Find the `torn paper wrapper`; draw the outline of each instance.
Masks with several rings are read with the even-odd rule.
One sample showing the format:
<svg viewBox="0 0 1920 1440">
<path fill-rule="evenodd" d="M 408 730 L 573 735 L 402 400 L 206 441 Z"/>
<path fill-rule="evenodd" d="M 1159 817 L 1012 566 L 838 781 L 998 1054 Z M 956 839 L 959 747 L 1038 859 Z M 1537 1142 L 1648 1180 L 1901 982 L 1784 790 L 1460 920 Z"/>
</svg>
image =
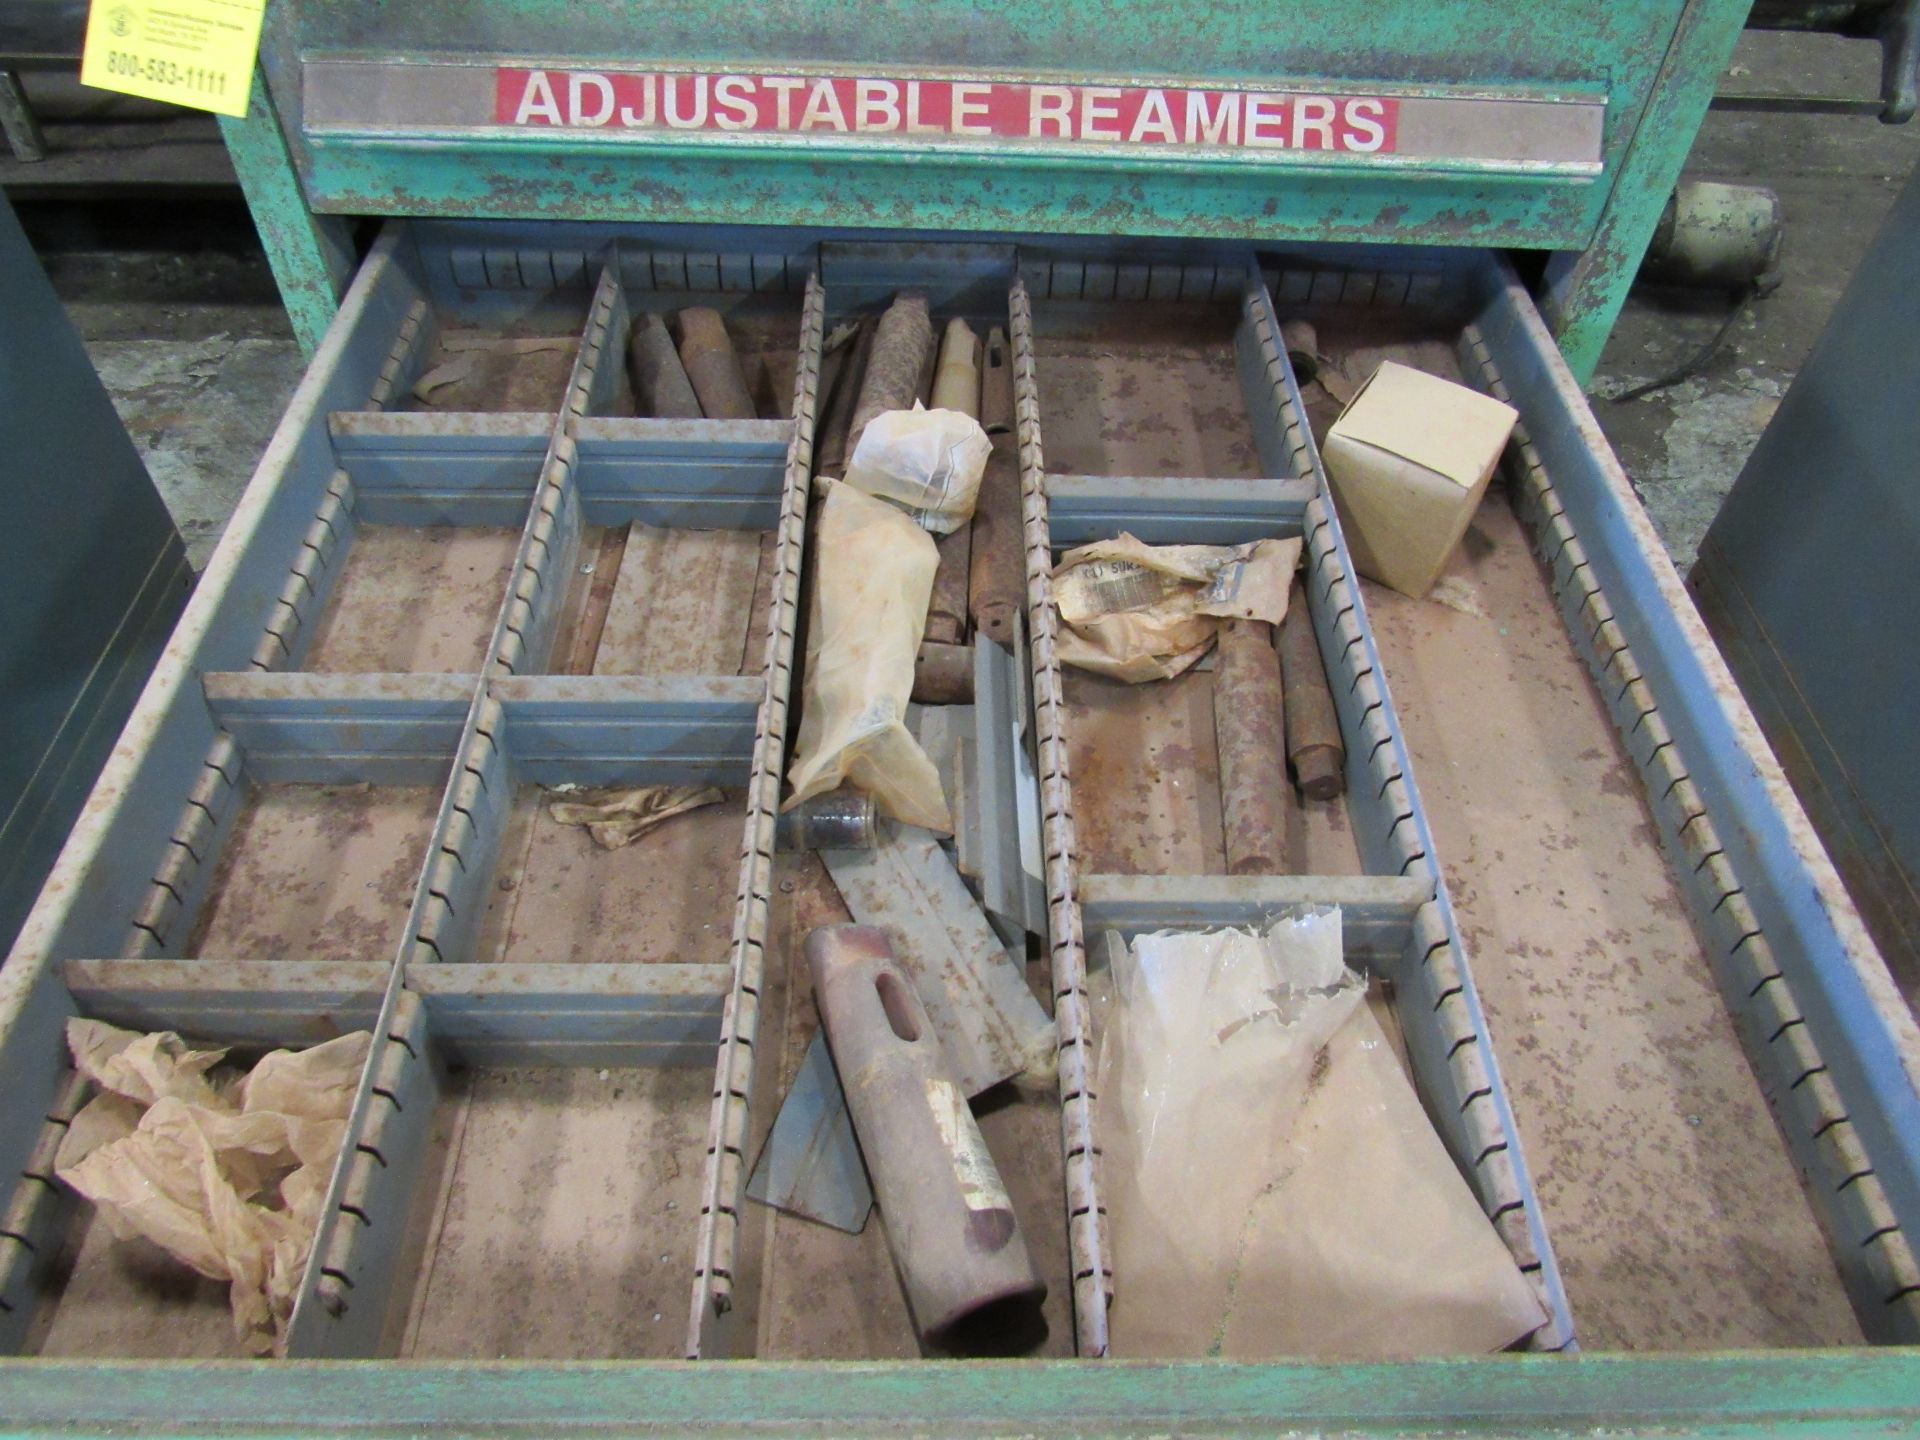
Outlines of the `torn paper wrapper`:
<svg viewBox="0 0 1920 1440">
<path fill-rule="evenodd" d="M 1113 1354 L 1127 1358 L 1322 1359 L 1359 1360 L 1495 1351 L 1522 1340 L 1546 1320 L 1545 1310 L 1430 1124 L 1394 1049 L 1364 1001 L 1366 986 L 1343 962 L 1339 911 L 1323 909 L 1281 919 L 1263 935 L 1233 930 L 1140 936 L 1114 963 L 1114 998 L 1098 1061 L 1102 1176 L 1115 1248 L 1116 1297 L 1111 1317 Z"/>
<path fill-rule="evenodd" d="M 360 1031 L 302 1051 L 272 1051 L 244 1075 L 217 1075 L 225 1050 L 193 1050 L 172 1032 L 143 1035 L 84 1018 L 68 1023 L 68 1043 L 77 1071 L 100 1091 L 75 1117 L 54 1159 L 57 1176 L 90 1201 L 116 1238 L 148 1240 L 207 1278 L 228 1281 L 236 1335 L 249 1354 L 283 1353 L 286 1329 L 316 1231 L 320 1210 L 372 1038 Z"/>
<path fill-rule="evenodd" d="M 619 849 L 676 815 L 721 802 L 726 797 L 719 787 L 655 785 L 583 792 L 582 797 L 551 801 L 548 812 L 559 824 L 584 826 L 595 843 L 606 849 Z"/>
<path fill-rule="evenodd" d="M 846 471 L 845 484 L 898 506 L 929 532 L 945 535 L 970 522 L 992 443 L 975 417 L 958 411 L 916 407 L 883 412 L 866 424 Z"/>
<path fill-rule="evenodd" d="M 872 797 L 881 810 L 904 823 L 951 834 L 952 823 L 939 774 L 906 725 L 906 713 L 939 554 L 932 538 L 899 510 L 842 482 L 831 483 L 820 516 L 800 724 L 789 779 L 794 791 L 782 808 L 789 810 L 844 783 Z"/>
<path fill-rule="evenodd" d="M 1222 619 L 1248 619 L 1277 623 L 1285 617 L 1292 576 L 1299 563 L 1302 542 L 1297 538 L 1263 540 L 1236 547 L 1191 545 L 1151 546 L 1125 533 L 1113 540 L 1093 543 L 1066 553 L 1053 573 L 1054 600 L 1063 624 L 1056 648 L 1061 662 L 1131 683 L 1171 678 L 1186 671 L 1208 651 Z"/>
</svg>

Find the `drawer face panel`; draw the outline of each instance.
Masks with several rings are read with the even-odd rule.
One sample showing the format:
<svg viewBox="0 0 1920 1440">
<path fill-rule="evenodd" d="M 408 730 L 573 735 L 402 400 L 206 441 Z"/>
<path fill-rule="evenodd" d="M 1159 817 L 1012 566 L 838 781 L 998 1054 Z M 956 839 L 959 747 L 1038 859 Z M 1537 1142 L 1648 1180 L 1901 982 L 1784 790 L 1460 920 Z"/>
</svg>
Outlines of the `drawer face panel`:
<svg viewBox="0 0 1920 1440">
<path fill-rule="evenodd" d="M 776 818 L 805 669 L 816 463 L 852 322 L 904 289 L 1008 342 L 1027 590 L 1011 649 L 978 635 L 972 705 L 916 707 L 912 721 L 955 797 L 961 872 L 1011 856 L 1011 942 L 1057 1028 L 1058 1084 L 997 1087 L 974 1107 L 1049 1290 L 1042 1324 L 1017 1352 L 1092 1369 L 1130 1353 L 1111 1321 L 1128 1282 L 1107 1235 L 1096 1080 L 1114 950 L 1145 931 L 1258 923 L 1297 905 L 1332 904 L 1437 1133 L 1542 1304 L 1530 1348 L 1636 1349 L 1850 1346 L 1908 1336 L 1907 1152 L 1886 1139 L 1905 1093 L 1865 1082 L 1847 973 L 1871 992 L 1872 952 L 1822 947 L 1782 887 L 1819 867 L 1724 840 L 1753 816 L 1695 759 L 1719 732 L 1670 688 L 1688 645 L 1645 625 L 1648 532 L 1625 514 L 1605 450 L 1572 444 L 1591 422 L 1507 267 L 1462 252 L 1247 252 L 1226 247 L 844 243 L 794 232 L 751 252 L 733 234 L 414 222 L 379 240 L 0 983 L 0 1080 L 25 1101 L 0 1116 L 10 1190 L 0 1231 L 0 1333 L 17 1354 L 94 1361 L 235 1356 L 223 1289 L 127 1254 L 52 1175 L 52 1153 L 86 1093 L 65 1059 L 64 1020 L 79 1014 L 256 1051 L 368 1028 L 376 1036 L 284 1343 L 291 1357 L 425 1361 L 871 1360 L 941 1371 L 916 1340 L 879 1220 L 849 1235 L 748 1200 L 746 1183 L 819 1025 L 800 949 L 810 930 L 854 914 L 820 854 L 776 845 Z M 1268 873 L 1229 874 L 1215 666 L 1136 686 L 1063 666 L 1051 573 L 1066 550 L 1125 532 L 1155 544 L 1300 540 L 1303 603 L 1345 743 L 1344 797 L 1286 804 Z M 1523 425 L 1436 598 L 1411 602 L 1356 575 L 1316 444 L 1338 403 L 1290 361 L 1282 321 L 1314 326 L 1313 364 L 1355 379 L 1391 358 L 1510 399 Z M 727 421 L 638 417 L 624 356 L 639 317 L 699 304 L 723 313 L 756 413 Z M 606 801 L 645 786 L 681 787 L 696 807 L 608 846 Z M 1865 1050 L 1906 1045 L 1911 1019 L 1871 1005 Z"/>
</svg>

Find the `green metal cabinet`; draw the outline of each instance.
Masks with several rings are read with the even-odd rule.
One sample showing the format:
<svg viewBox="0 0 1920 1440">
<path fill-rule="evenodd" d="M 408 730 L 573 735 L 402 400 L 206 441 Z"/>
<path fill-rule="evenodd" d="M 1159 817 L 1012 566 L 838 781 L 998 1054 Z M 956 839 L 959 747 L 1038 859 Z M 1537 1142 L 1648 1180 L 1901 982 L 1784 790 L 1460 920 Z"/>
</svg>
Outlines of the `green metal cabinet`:
<svg viewBox="0 0 1920 1440">
<path fill-rule="evenodd" d="M 341 215 L 524 217 L 1014 234 L 1082 234 L 1488 246 L 1543 252 L 1542 304 L 1576 375 L 1590 375 L 1744 19 L 1743 0 L 1628 0 L 1524 6 L 1335 0 L 1311 6 L 1232 0 L 1197 11 L 1146 3 L 939 0 L 801 3 L 570 6 L 537 0 L 473 5 L 440 2 L 405 6 L 279 4 L 269 14 L 262 52 L 263 85 L 247 120 L 225 122 L 238 167 L 303 339 L 313 346 L 343 281 Z M 537 129 L 496 117 L 490 99 L 497 65 L 592 73 L 664 70 L 1191 88 L 1228 87 L 1286 95 L 1375 95 L 1422 111 L 1427 143 L 1343 154 L 1328 149 L 1076 144 L 945 135 L 839 134 L 828 123 L 791 133 L 583 124 Z M 1595 111 L 1598 143 L 1565 149 L 1552 141 L 1560 116 Z M 1475 128 L 1498 130 L 1498 144 L 1471 143 Z"/>
</svg>

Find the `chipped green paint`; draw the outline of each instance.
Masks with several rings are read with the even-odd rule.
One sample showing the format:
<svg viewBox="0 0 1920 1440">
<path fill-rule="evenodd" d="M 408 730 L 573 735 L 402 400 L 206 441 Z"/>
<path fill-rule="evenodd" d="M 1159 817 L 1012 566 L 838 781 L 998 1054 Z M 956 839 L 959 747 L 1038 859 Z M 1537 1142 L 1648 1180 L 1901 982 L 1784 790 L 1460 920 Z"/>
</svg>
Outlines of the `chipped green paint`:
<svg viewBox="0 0 1920 1440">
<path fill-rule="evenodd" d="M 1124 1362 L 704 1363 L 451 1364 L 274 1362 L 111 1364 L 26 1361 L 0 1362 L 0 1437 L 142 1434 L 254 1436 L 615 1435 L 1166 1435 L 1611 1435 L 1819 1436 L 1912 1434 L 1920 1429 L 1920 1352 L 1902 1349 L 1675 1356 L 1502 1357 L 1384 1365 L 1240 1365 Z"/>
<path fill-rule="evenodd" d="M 354 262 L 344 221 L 310 212 L 291 162 L 286 137 L 261 76 L 256 73 L 247 117 L 220 117 L 223 135 L 299 343 L 310 359 L 333 318 Z"/>
<path fill-rule="evenodd" d="M 1219 0 L 1198 11 L 1134 0 L 694 0 L 665 7 L 633 0 L 581 7 L 550 0 L 417 0 L 405 6 L 282 3 L 269 12 L 261 65 L 290 122 L 284 145 L 269 142 L 270 105 L 227 132 L 302 335 L 309 332 L 335 282 L 327 236 L 313 234 L 304 212 L 752 224 L 961 232 L 1201 236 L 1249 241 L 1357 241 L 1490 246 L 1556 251 L 1549 304 L 1577 373 L 1591 371 L 1747 10 L 1746 0 L 1616 0 L 1596 5 L 1429 4 L 1427 0 L 1318 0 L 1308 16 L 1277 10 L 1265 0 Z M 1053 154 L 791 153 L 746 137 L 722 151 L 541 134 L 451 143 L 391 136 L 307 137 L 299 127 L 301 55 L 403 58 L 430 53 L 442 58 L 559 57 L 587 67 L 663 62 L 774 67 L 834 65 L 1246 82 L 1251 80 L 1605 92 L 1608 102 L 1601 178 L 1505 172 L 1470 165 L 1366 166 L 1203 163 L 1181 155 L 1127 162 Z"/>
<path fill-rule="evenodd" d="M 1623 157 L 1608 206 L 1589 244 L 1577 253 L 1560 253 L 1549 263 L 1542 309 L 1577 380 L 1590 380 L 1667 201 L 1679 179 L 1691 145 L 1744 24 L 1746 6 L 1696 3 L 1687 7 L 1654 85 L 1645 116 Z"/>
</svg>

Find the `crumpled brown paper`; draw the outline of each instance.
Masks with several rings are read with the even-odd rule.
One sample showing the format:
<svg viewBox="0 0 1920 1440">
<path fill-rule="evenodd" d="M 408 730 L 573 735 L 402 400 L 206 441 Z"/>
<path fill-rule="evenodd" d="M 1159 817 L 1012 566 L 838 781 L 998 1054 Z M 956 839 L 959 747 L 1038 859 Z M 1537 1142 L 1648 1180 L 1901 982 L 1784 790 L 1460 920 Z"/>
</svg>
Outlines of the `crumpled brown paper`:
<svg viewBox="0 0 1920 1440">
<path fill-rule="evenodd" d="M 1151 546 L 1124 532 L 1115 539 L 1082 546 L 1064 555 L 1053 573 L 1053 596 L 1062 624 L 1056 651 L 1061 662 L 1131 683 L 1173 678 L 1205 656 L 1223 619 L 1248 619 L 1277 623 L 1285 617 L 1293 573 L 1298 565 L 1302 542 L 1297 538 L 1263 540 L 1236 547 L 1193 545 Z"/>
<path fill-rule="evenodd" d="M 656 785 L 592 791 L 585 798 L 552 801 L 548 810 L 557 823 L 584 826 L 595 843 L 606 849 L 621 849 L 643 834 L 676 815 L 723 801 L 725 793 L 717 787 Z"/>
<path fill-rule="evenodd" d="M 904 722 L 939 556 L 933 538 L 900 510 L 841 481 L 831 484 L 820 515 L 817 568 L 809 611 L 806 667 L 800 724 L 788 778 L 793 788 L 784 811 L 844 783 L 872 797 L 880 809 L 903 823 L 951 834 L 952 822 L 938 771 Z"/>
<path fill-rule="evenodd" d="M 78 1017 L 68 1022 L 68 1043 L 77 1071 L 101 1091 L 75 1117 L 55 1158 L 56 1175 L 94 1204 L 116 1238 L 144 1238 L 208 1278 L 228 1280 L 236 1335 L 250 1354 L 283 1354 L 286 1328 L 311 1247 L 331 1170 L 344 1141 L 347 1116 L 370 1049 L 371 1035 L 359 1031 L 302 1051 L 271 1051 L 249 1072 L 217 1083 L 209 1074 L 225 1057 L 225 1050 L 193 1050 L 171 1031 L 145 1035 Z"/>
<path fill-rule="evenodd" d="M 1366 987 L 1344 964 L 1338 910 L 1285 917 L 1263 935 L 1225 931 L 1144 935 L 1115 964 L 1113 1013 L 1103 1037 L 1098 1071 L 1103 1180 L 1115 1247 L 1114 1354 L 1131 1358 L 1209 1357 L 1248 1360 L 1288 1357 L 1359 1360 L 1492 1351 L 1519 1341 L 1545 1321 L 1544 1309 L 1437 1136 L 1377 1019 L 1363 1002 Z"/>
</svg>

